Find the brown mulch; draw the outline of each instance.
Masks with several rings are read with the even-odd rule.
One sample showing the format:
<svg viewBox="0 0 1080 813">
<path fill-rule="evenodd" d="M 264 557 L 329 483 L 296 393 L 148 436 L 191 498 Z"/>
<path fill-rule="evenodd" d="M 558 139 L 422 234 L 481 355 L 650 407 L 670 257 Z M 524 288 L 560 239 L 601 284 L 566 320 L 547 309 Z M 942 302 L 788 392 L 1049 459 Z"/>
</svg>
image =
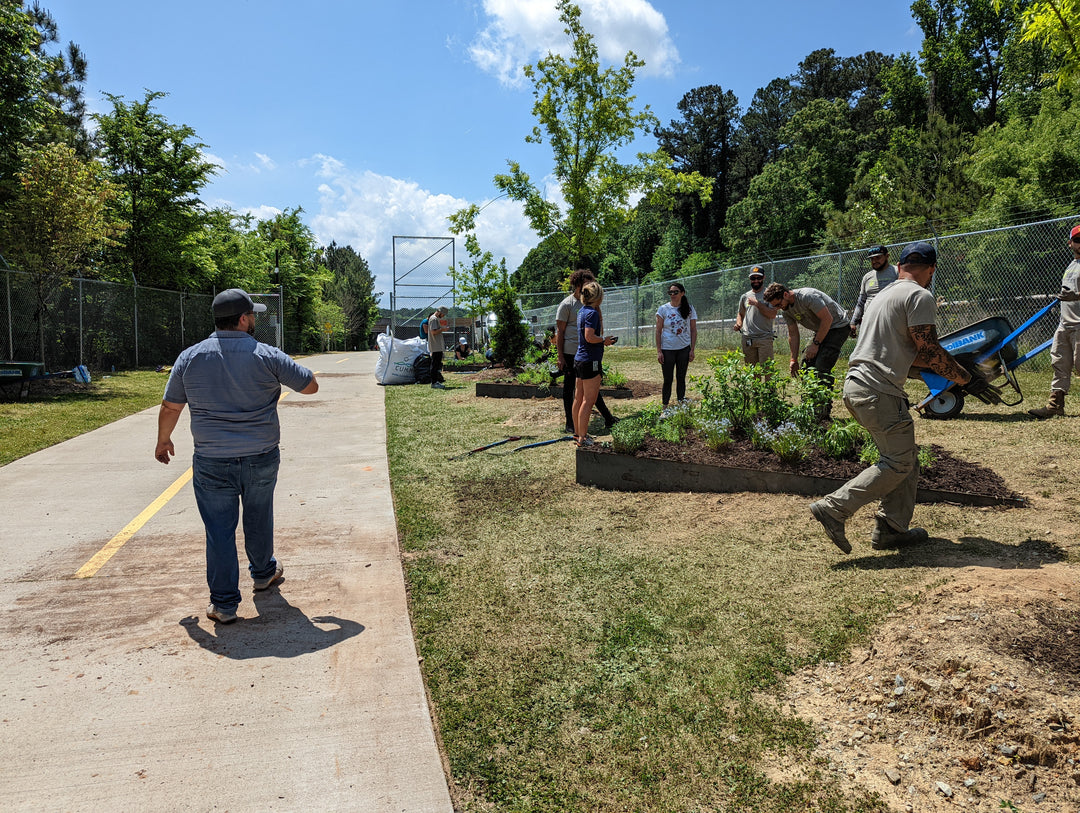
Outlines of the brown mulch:
<svg viewBox="0 0 1080 813">
<path fill-rule="evenodd" d="M 486 369 L 472 373 L 466 373 L 475 381 L 516 383 L 516 375 L 521 372 L 521 368 L 505 368 L 500 366 Z M 657 382 L 634 380 L 629 380 L 625 388 L 630 389 L 632 393 L 631 397 L 636 399 L 651 397 L 661 393 L 663 387 Z M 561 376 L 555 383 L 561 384 Z"/>
<path fill-rule="evenodd" d="M 748 439 L 737 439 L 728 450 L 721 452 L 712 451 L 694 437 L 679 445 L 647 436 L 644 447 L 634 455 L 684 462 L 767 471 L 794 473 L 846 480 L 859 474 L 867 466 L 857 460 L 841 460 L 828 457 L 819 449 L 815 448 L 807 459 L 799 463 L 785 464 L 774 454 L 753 447 Z M 933 461 L 930 468 L 920 473 L 919 488 L 978 494 L 1010 499 L 1020 499 L 1021 495 L 1010 489 L 996 472 L 981 465 L 955 457 L 947 450 L 935 444 L 931 446 Z"/>
</svg>

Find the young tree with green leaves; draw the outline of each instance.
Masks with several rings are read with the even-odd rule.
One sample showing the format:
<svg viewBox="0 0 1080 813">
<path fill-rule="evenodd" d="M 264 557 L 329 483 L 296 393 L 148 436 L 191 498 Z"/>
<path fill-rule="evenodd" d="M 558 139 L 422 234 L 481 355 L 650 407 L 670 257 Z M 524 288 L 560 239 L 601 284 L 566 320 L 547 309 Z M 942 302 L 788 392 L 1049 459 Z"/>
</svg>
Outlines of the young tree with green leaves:
<svg viewBox="0 0 1080 813">
<path fill-rule="evenodd" d="M 0 205 L 14 193 L 14 178 L 19 166 L 19 149 L 27 143 L 43 117 L 44 112 L 41 92 L 43 65 L 38 48 L 40 37 L 34 26 L 32 17 L 23 7 L 21 0 L 0 0 Z"/>
<path fill-rule="evenodd" d="M 1060 88 L 1073 86 L 1080 77 L 1080 0 L 1033 0 L 1020 12 L 1023 23 L 1022 41 L 1039 44 L 1052 53 L 1057 60 L 1056 77 Z M 1005 0 L 994 0 L 996 7 L 1001 8 L 1011 5 Z"/>
<path fill-rule="evenodd" d="M 266 263 L 271 267 L 276 257 L 280 276 L 272 284 L 280 284 L 283 290 L 282 313 L 284 321 L 284 348 L 290 352 L 311 352 L 319 349 L 322 344 L 321 326 L 317 315 L 317 305 L 322 299 L 323 286 L 332 279 L 332 274 L 322 260 L 321 252 L 311 231 L 301 219 L 302 207 L 287 209 L 273 218 L 259 222 L 258 229 L 267 251 Z"/>
<path fill-rule="evenodd" d="M 529 329 L 523 321 L 524 317 L 516 302 L 516 294 L 504 270 L 503 276 L 494 293 L 493 306 L 496 322 L 492 331 L 492 342 L 493 360 L 507 367 L 519 367 L 531 340 Z"/>
<path fill-rule="evenodd" d="M 194 256 L 206 216 L 198 196 L 217 168 L 203 157 L 204 144 L 198 141 L 194 129 L 185 125 L 171 125 L 152 105 L 166 94 L 148 91 L 142 101 L 127 103 L 122 97 L 106 94 L 113 107 L 112 113 L 95 115 L 104 161 L 121 193 L 114 204 L 118 218 L 128 224 L 117 249 L 107 258 L 111 277 L 128 281 L 133 274 L 139 284 L 166 288 L 202 290 L 212 285 L 212 270 L 200 265 Z"/>
<path fill-rule="evenodd" d="M 325 285 L 325 293 L 341 310 L 343 317 L 343 328 L 347 347 L 365 349 L 369 347 L 372 326 L 378 318 L 377 299 L 381 294 L 374 294 L 375 280 L 366 261 L 350 246 L 338 246 L 334 241 L 322 251 L 322 259 L 333 278 Z"/>
<path fill-rule="evenodd" d="M 81 269 L 84 259 L 91 251 L 107 241 L 110 227 L 105 208 L 116 192 L 97 164 L 81 160 L 70 146 L 62 144 L 51 144 L 39 149 L 24 151 L 21 160 L 23 167 L 18 173 L 15 196 L 5 207 L 0 218 L 0 251 L 15 267 L 31 275 L 35 298 L 35 320 L 38 326 L 40 360 L 45 363 L 45 317 L 56 291 Z"/>
<path fill-rule="evenodd" d="M 568 0 L 558 0 L 556 7 L 572 44 L 569 58 L 551 53 L 522 70 L 533 85 L 533 112 L 538 122 L 525 142 L 551 145 L 554 162 L 552 174 L 560 186 L 565 206 L 550 201 L 516 161 L 509 161 L 510 172 L 494 176 L 495 185 L 512 199 L 523 203 L 525 214 L 538 238 L 554 237 L 563 252 L 576 262 L 597 255 L 605 238 L 631 216 L 630 197 L 636 193 L 673 200 L 675 194 L 697 193 L 703 204 L 709 200 L 710 182 L 699 175 L 673 172 L 670 157 L 661 151 L 637 155 L 637 164 L 622 164 L 614 154 L 641 134 L 651 132 L 657 121 L 647 106 L 636 112 L 632 92 L 636 72 L 645 63 L 629 51 L 620 68 L 600 69 L 598 52 L 592 35 L 582 26 L 580 9 Z"/>
</svg>

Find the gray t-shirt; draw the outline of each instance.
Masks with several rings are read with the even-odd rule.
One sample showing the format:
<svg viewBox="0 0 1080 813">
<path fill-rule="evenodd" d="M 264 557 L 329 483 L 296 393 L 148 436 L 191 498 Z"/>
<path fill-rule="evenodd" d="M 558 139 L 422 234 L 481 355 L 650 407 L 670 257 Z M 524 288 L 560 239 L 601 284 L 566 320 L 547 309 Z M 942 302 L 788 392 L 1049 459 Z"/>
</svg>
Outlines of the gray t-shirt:
<svg viewBox="0 0 1080 813">
<path fill-rule="evenodd" d="M 910 327 L 936 324 L 936 302 L 932 293 L 913 280 L 903 278 L 891 284 L 874 298 L 867 310 L 856 345 L 850 357 L 848 376 L 871 388 L 885 393 L 903 397 L 905 381 L 918 352 L 909 332 Z"/>
<path fill-rule="evenodd" d="M 1060 307 L 1061 325 L 1068 328 L 1080 328 L 1080 301 L 1062 301 Z M 1080 262 L 1074 260 L 1067 268 L 1063 277 L 1062 286 L 1062 292 L 1080 292 Z"/>
<path fill-rule="evenodd" d="M 312 381 L 313 374 L 279 349 L 259 342 L 243 331 L 216 331 L 212 336 L 180 353 L 172 368 L 163 399 L 172 403 L 188 405 L 191 413 L 190 428 L 196 453 L 211 458 L 244 457 L 270 451 L 278 445 L 280 436 L 277 406 L 283 384 L 297 391 L 305 389 Z"/>
<path fill-rule="evenodd" d="M 756 292 L 752 290 L 743 294 L 739 303 L 738 312 L 743 318 L 741 333 L 745 338 L 754 339 L 760 339 L 773 338 L 774 334 L 773 320 L 766 317 L 758 307 L 748 304 L 747 299 L 752 296 L 775 314 L 777 310 L 764 301 L 761 291 Z"/>
<path fill-rule="evenodd" d="M 805 287 L 791 290 L 795 297 L 794 303 L 782 312 L 789 329 L 796 329 L 797 325 L 801 325 L 812 331 L 816 332 L 821 326 L 821 321 L 816 314 L 825 306 L 832 317 L 830 330 L 842 327 L 849 327 L 849 322 L 845 310 L 825 293 L 813 288 Z"/>
<path fill-rule="evenodd" d="M 582 305 L 572 294 L 561 301 L 558 307 L 556 315 L 556 321 L 565 321 L 564 342 L 562 352 L 574 356 L 578 348 L 579 340 L 577 324 L 577 317 Z"/>
<path fill-rule="evenodd" d="M 864 275 L 860 285 L 860 291 L 851 318 L 851 324 L 860 325 L 864 317 L 866 307 L 873 298 L 885 287 L 898 279 L 898 271 L 894 265 L 889 264 L 879 271 L 871 270 Z"/>
</svg>

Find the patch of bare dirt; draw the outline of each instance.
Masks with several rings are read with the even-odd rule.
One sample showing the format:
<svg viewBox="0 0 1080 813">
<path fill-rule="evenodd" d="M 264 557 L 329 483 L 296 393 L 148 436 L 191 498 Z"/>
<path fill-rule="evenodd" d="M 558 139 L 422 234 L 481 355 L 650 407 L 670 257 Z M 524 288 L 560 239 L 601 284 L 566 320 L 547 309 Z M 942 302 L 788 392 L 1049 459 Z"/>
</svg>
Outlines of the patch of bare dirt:
<svg viewBox="0 0 1080 813">
<path fill-rule="evenodd" d="M 933 589 L 916 603 L 899 609 L 881 627 L 869 649 L 855 651 L 847 664 L 826 663 L 796 674 L 788 683 L 786 701 L 793 712 L 812 723 L 819 734 L 815 760 L 851 787 L 875 791 L 893 810 L 920 813 L 1011 810 L 1068 813 L 1080 812 L 1080 700 L 1080 607 L 1077 602 L 1075 569 L 1066 564 L 1035 565 L 1023 568 L 968 567 L 947 584 Z M 804 769 L 778 757 L 773 763 L 772 777 L 782 781 L 800 777 Z"/>
</svg>

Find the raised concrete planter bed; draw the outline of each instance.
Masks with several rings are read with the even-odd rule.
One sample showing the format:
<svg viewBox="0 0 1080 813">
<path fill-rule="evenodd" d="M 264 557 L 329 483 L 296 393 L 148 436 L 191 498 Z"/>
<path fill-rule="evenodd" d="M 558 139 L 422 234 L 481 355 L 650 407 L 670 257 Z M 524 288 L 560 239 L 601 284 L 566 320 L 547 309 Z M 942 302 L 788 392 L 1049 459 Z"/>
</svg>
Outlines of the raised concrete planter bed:
<svg viewBox="0 0 1080 813">
<path fill-rule="evenodd" d="M 476 397 L 511 398 L 521 399 L 554 397 L 562 398 L 563 388 L 560 384 L 548 387 L 504 382 L 476 382 Z M 632 397 L 632 390 L 620 388 L 601 388 L 600 392 L 605 399 L 626 399 Z"/>
<path fill-rule="evenodd" d="M 592 485 L 606 490 L 717 493 L 744 492 L 785 493 L 809 496 L 822 496 L 833 491 L 842 484 L 843 480 L 782 472 L 775 472 L 682 462 L 581 449 L 576 450 L 576 482 L 583 485 Z M 919 489 L 916 502 L 925 503 L 945 502 L 976 506 L 997 506 L 1024 507 L 1025 500 L 960 492 Z"/>
</svg>

